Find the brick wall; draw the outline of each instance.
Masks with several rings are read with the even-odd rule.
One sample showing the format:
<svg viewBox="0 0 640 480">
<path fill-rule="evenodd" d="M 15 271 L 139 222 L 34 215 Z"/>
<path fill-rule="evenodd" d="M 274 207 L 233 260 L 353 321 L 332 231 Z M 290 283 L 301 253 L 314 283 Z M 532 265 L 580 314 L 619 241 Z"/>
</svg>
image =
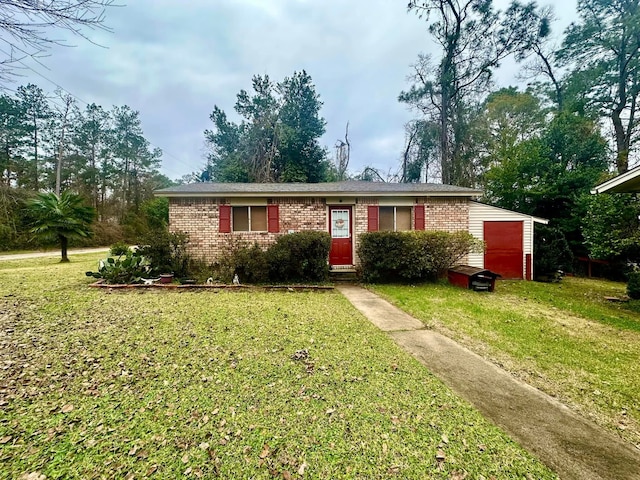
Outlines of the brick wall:
<svg viewBox="0 0 640 480">
<path fill-rule="evenodd" d="M 417 203 L 424 203 L 425 209 L 425 230 L 441 230 L 449 232 L 462 231 L 468 231 L 469 227 L 469 203 L 468 199 L 462 198 L 427 198 L 423 199 L 419 199 Z"/>
<path fill-rule="evenodd" d="M 327 231 L 326 206 L 318 199 L 286 199 L 282 198 L 276 199 L 268 203 L 279 204 L 280 233 L 254 232 L 243 232 L 219 233 L 219 205 L 227 202 L 223 199 L 207 198 L 194 199 L 188 198 L 177 199 L 170 198 L 170 231 L 182 231 L 189 234 L 188 251 L 197 258 L 203 258 L 209 261 L 215 260 L 236 243 L 245 243 L 252 244 L 256 242 L 264 248 L 275 242 L 278 236 L 292 231 L 311 230 Z"/>
<path fill-rule="evenodd" d="M 269 203 L 279 205 L 280 233 L 250 232 L 219 233 L 219 222 L 218 205 L 227 203 L 226 199 L 206 198 L 170 198 L 170 230 L 175 231 L 183 231 L 189 234 L 190 241 L 188 248 L 192 255 L 212 261 L 219 257 L 234 243 L 241 242 L 252 244 L 256 242 L 264 248 L 273 243 L 277 237 L 290 231 L 314 230 L 327 231 L 327 206 L 322 198 L 282 198 L 270 199 Z M 425 205 L 425 226 L 427 230 L 463 231 L 469 229 L 469 208 L 467 198 L 418 198 L 417 203 Z M 359 236 L 368 230 L 368 206 L 378 204 L 378 200 L 374 198 L 358 198 L 353 208 L 354 245 L 357 245 Z M 358 263 L 357 256 L 354 251 L 354 262 Z"/>
</svg>

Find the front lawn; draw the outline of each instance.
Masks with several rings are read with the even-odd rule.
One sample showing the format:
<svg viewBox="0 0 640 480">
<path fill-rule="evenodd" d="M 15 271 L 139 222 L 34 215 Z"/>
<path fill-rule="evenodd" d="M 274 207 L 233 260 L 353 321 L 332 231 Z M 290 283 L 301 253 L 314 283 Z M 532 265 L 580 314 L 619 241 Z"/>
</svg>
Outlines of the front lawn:
<svg viewBox="0 0 640 480">
<path fill-rule="evenodd" d="M 14 479 L 33 472 L 52 478 L 459 478 L 555 478 L 553 474 L 451 392 L 382 333 L 370 324 L 338 293 L 171 291 L 152 290 L 117 292 L 90 289 L 84 271 L 94 269 L 98 256 L 72 256 L 72 264 L 59 264 L 55 258 L 0 263 L 0 479 Z"/>
<path fill-rule="evenodd" d="M 465 343 L 473 350 L 497 363 L 533 385 L 545 391 L 613 430 L 640 447 L 640 316 L 637 302 L 617 303 L 606 300 L 604 296 L 619 297 L 625 294 L 624 284 L 589 279 L 566 278 L 559 284 L 513 281 L 499 281 L 495 293 L 485 294 L 461 289 L 444 284 L 412 286 L 389 285 L 372 288 L 429 326 Z"/>
</svg>

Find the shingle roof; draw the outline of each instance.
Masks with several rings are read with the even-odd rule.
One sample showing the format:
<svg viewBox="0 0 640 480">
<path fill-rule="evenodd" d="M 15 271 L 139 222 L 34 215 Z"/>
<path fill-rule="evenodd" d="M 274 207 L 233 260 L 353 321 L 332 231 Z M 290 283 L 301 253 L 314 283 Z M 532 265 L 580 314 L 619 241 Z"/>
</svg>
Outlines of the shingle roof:
<svg viewBox="0 0 640 480">
<path fill-rule="evenodd" d="M 345 181 L 343 182 L 313 183 L 221 183 L 199 182 L 171 187 L 155 191 L 156 196 L 177 197 L 219 196 L 233 197 L 244 196 L 326 196 L 339 195 L 362 196 L 452 196 L 475 197 L 482 194 L 481 190 L 442 184 L 367 182 L 363 181 Z"/>
</svg>

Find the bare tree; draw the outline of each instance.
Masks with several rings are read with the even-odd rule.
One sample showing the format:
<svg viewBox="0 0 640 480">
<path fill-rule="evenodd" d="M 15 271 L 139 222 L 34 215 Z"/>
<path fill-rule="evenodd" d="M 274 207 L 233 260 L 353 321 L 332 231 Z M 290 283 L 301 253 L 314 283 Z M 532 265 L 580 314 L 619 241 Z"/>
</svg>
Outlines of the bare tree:
<svg viewBox="0 0 640 480">
<path fill-rule="evenodd" d="M 86 28 L 109 30 L 104 24 L 105 12 L 106 7 L 112 6 L 115 0 L 0 0 L 0 45 L 0 55 L 4 56 L 0 61 L 0 81 L 7 79 L 16 63 L 27 57 L 36 58 L 43 55 L 46 50 L 52 45 L 66 45 L 63 41 L 50 37 L 50 29 L 60 29 L 68 31 L 77 36 L 88 39 L 84 32 Z"/>
<path fill-rule="evenodd" d="M 420 55 L 411 78 L 412 84 L 410 89 L 400 94 L 399 100 L 422 112 L 428 119 L 439 123 L 439 153 L 443 183 L 471 186 L 475 183 L 474 173 L 466 161 L 464 153 L 460 148 L 466 141 L 466 112 L 472 100 L 486 91 L 491 84 L 493 70 L 508 56 L 528 47 L 531 40 L 531 25 L 538 20 L 535 3 L 522 4 L 514 0 L 504 13 L 494 10 L 491 0 L 410 0 L 407 8 L 429 21 L 429 31 L 442 50 L 439 64 L 433 64 L 430 56 Z"/>
<path fill-rule="evenodd" d="M 335 146 L 336 150 L 336 165 L 338 176 L 338 180 L 342 181 L 346 179 L 346 175 L 350 158 L 350 144 L 348 136 L 349 132 L 349 122 L 347 122 L 346 127 L 344 140 L 338 139 Z"/>
</svg>

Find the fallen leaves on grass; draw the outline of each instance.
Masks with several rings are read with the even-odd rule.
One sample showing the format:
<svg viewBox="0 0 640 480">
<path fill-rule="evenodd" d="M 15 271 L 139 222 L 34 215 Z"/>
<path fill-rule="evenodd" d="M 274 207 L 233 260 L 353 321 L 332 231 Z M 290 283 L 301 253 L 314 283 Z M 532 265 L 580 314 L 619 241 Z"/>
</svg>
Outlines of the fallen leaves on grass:
<svg viewBox="0 0 640 480">
<path fill-rule="evenodd" d="M 66 459 L 55 466 L 57 478 L 93 478 L 108 470 L 113 478 L 269 478 L 345 478 L 362 471 L 362 478 L 390 475 L 410 479 L 444 477 L 450 472 L 436 472 L 435 461 L 424 456 L 444 431 L 451 432 L 471 415 L 475 425 L 468 434 L 496 448 L 496 455 L 482 455 L 453 441 L 447 447 L 446 471 L 454 465 L 472 465 L 470 477 L 484 471 L 502 470 L 516 477 L 519 472 L 532 471 L 542 480 L 552 477 L 543 467 L 481 420 L 477 413 L 450 393 L 386 337 L 362 320 L 340 295 L 299 295 L 293 300 L 278 294 L 141 294 L 96 292 L 62 275 L 43 285 L 39 279 L 45 270 L 36 265 L 32 270 L 12 274 L 0 268 L 0 313 L 3 295 L 15 291 L 21 303 L 8 345 L 0 337 L 0 382 L 8 384 L 7 424 L 1 424 L 0 440 L 11 436 L 1 448 L 7 479 L 54 466 L 49 461 L 61 451 Z M 308 357 L 293 361 L 290 355 L 308 344 L 318 345 Z M 438 430 L 431 429 L 428 422 L 438 416 Z M 26 447 L 14 450 L 12 443 L 24 440 Z M 405 463 L 402 458 L 419 458 L 424 462 Z M 456 408 L 439 410 L 445 400 Z M 65 416 L 60 415 L 66 405 L 74 406 Z M 436 405 L 431 402 L 435 391 L 438 397 Z M 27 281 L 25 288 L 15 286 Z"/>
<path fill-rule="evenodd" d="M 46 480 L 46 476 L 38 472 L 34 472 L 30 473 L 26 473 L 22 475 L 19 479 L 20 480 Z"/>
<path fill-rule="evenodd" d="M 270 448 L 268 444 L 264 444 L 264 445 L 261 452 L 260 451 L 259 457 L 260 459 L 264 459 L 270 455 Z"/>
</svg>

